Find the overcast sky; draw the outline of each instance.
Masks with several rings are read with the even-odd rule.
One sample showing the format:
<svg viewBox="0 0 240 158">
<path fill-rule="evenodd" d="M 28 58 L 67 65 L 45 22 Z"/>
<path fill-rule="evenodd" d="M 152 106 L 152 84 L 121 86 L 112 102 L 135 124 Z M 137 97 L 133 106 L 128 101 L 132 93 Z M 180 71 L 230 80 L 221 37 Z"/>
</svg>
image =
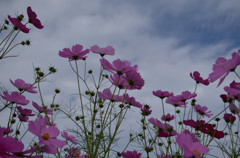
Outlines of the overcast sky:
<svg viewBox="0 0 240 158">
<path fill-rule="evenodd" d="M 15 90 L 9 82 L 9 78 L 14 80 L 18 78 L 22 78 L 28 82 L 33 82 L 33 65 L 47 70 L 48 66 L 54 66 L 58 68 L 59 72 L 48 79 L 48 83 L 44 83 L 45 99 L 50 102 L 49 94 L 52 94 L 53 88 L 60 88 L 64 97 L 58 98 L 58 102 L 68 104 L 71 95 L 76 93 L 76 84 L 74 76 L 70 69 L 67 59 L 64 59 L 58 56 L 58 51 L 64 48 L 70 48 L 76 44 L 82 44 L 86 49 L 96 44 L 102 47 L 109 45 L 113 46 L 116 51 L 115 57 L 106 57 L 111 61 L 118 58 L 122 60 L 129 60 L 134 64 L 138 64 L 140 72 L 145 81 L 145 87 L 140 91 L 131 92 L 137 100 L 144 104 L 149 104 L 154 109 L 153 116 L 160 117 L 161 110 L 159 100 L 151 94 L 153 90 L 168 90 L 177 94 L 186 90 L 193 91 L 195 83 L 188 74 L 196 70 L 200 72 L 204 78 L 207 78 L 217 57 L 222 56 L 230 58 L 232 52 L 239 48 L 240 34 L 239 30 L 240 26 L 240 2 L 237 0 L 195 0 L 161 0 L 157 1 L 153 0 L 47 0 L 1 0 L 0 5 L 0 16 L 1 24 L 8 15 L 14 16 L 20 14 L 27 16 L 26 9 L 29 5 L 36 12 L 44 27 L 41 31 L 33 26 L 27 25 L 31 29 L 29 34 L 22 34 L 16 39 L 19 41 L 26 39 L 30 39 L 32 43 L 30 47 L 20 47 L 12 51 L 12 54 L 20 56 L 17 58 L 8 58 L 0 62 L 0 83 L 11 90 Z M 218 97 L 222 88 L 231 81 L 230 78 L 235 76 L 230 75 L 226 81 L 216 90 L 217 82 L 207 87 L 200 85 L 198 99 L 200 105 L 207 106 L 212 110 L 219 111 L 223 108 Z M 93 60 L 89 60 L 89 65 L 95 67 L 99 66 L 97 55 L 89 55 Z M 134 115 L 130 115 L 128 120 L 133 124 L 136 122 Z"/>
</svg>

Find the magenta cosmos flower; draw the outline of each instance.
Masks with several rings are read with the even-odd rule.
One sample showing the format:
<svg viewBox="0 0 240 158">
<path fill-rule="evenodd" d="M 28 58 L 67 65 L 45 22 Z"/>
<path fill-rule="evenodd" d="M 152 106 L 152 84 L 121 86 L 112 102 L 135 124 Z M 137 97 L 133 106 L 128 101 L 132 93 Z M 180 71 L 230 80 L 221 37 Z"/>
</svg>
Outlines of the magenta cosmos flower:
<svg viewBox="0 0 240 158">
<path fill-rule="evenodd" d="M 213 66 L 213 71 L 210 75 L 209 73 L 209 78 L 210 82 L 213 82 L 220 78 L 221 78 L 218 84 L 218 86 L 221 84 L 229 73 L 230 71 L 234 71 L 236 67 L 240 65 L 240 57 L 239 53 L 234 52 L 232 55 L 232 58 L 228 60 L 222 57 L 219 57 L 216 61 L 216 62 Z M 240 52 L 239 50 L 238 52 Z"/>
<path fill-rule="evenodd" d="M 158 91 L 153 91 L 153 95 L 155 95 L 155 96 L 160 98 L 163 99 L 166 97 L 174 96 L 172 95 L 174 94 L 167 91 L 156 90 Z"/>
<path fill-rule="evenodd" d="M 163 115 L 161 118 L 162 121 L 166 121 L 169 122 L 175 118 L 174 115 L 172 115 L 168 113 L 167 115 Z"/>
<path fill-rule="evenodd" d="M 15 103 L 21 105 L 27 105 L 29 102 L 29 100 L 26 100 L 25 96 L 19 94 L 19 93 L 15 91 L 13 92 L 9 95 L 7 92 L 3 92 L 3 95 L 1 95 L 2 98 L 10 102 Z"/>
<path fill-rule="evenodd" d="M 117 95 L 113 95 L 110 89 L 111 88 L 107 88 L 102 91 L 104 92 L 98 92 L 98 97 L 102 99 L 106 99 L 112 101 L 112 102 L 116 101 L 117 102 L 121 102 L 122 100 L 122 98 L 121 97 Z"/>
<path fill-rule="evenodd" d="M 239 101 L 240 101 L 240 83 L 234 81 L 229 85 L 231 86 L 225 86 L 224 89 L 228 94 L 228 97 L 235 99 Z"/>
<path fill-rule="evenodd" d="M 130 62 L 128 61 L 121 61 L 120 59 L 114 60 L 112 64 L 107 60 L 105 58 L 101 58 L 103 59 L 100 59 L 101 64 L 104 69 L 113 73 L 116 72 L 119 76 L 133 69 L 137 70 L 137 65 L 135 65 L 132 67 Z"/>
<path fill-rule="evenodd" d="M 74 145 L 75 144 L 77 143 L 77 139 L 73 136 L 68 134 L 67 132 L 63 131 L 61 135 L 61 136 L 67 140 L 71 141 Z"/>
<path fill-rule="evenodd" d="M 239 114 L 240 113 L 240 109 L 234 104 L 232 102 L 229 106 L 229 110 L 234 114 Z"/>
<path fill-rule="evenodd" d="M 46 122 L 44 118 L 39 117 L 38 119 L 34 121 L 30 121 L 28 127 L 29 131 L 33 134 L 37 136 L 38 136 L 39 140 L 39 145 L 44 145 L 43 150 L 43 152 L 51 154 L 56 154 L 57 152 L 57 148 L 63 148 L 67 143 L 64 141 L 57 139 L 57 137 L 60 133 L 59 129 L 57 127 L 51 126 L 47 126 Z"/>
<path fill-rule="evenodd" d="M 33 24 L 36 28 L 40 29 L 44 28 L 43 27 L 39 19 L 37 19 L 37 14 L 33 11 L 32 10 L 30 6 L 27 8 L 27 12 L 29 19 L 29 23 Z"/>
<path fill-rule="evenodd" d="M 122 76 L 124 75 L 119 76 L 119 75 L 115 73 L 114 75 L 110 75 L 110 78 L 108 78 L 111 83 L 116 86 L 120 89 L 126 89 L 128 85 L 128 83 L 124 77 Z"/>
<path fill-rule="evenodd" d="M 83 50 L 83 46 L 79 44 L 75 44 L 77 45 L 72 46 L 72 50 L 68 49 L 70 48 L 65 48 L 61 51 L 59 51 L 59 56 L 66 58 L 69 58 L 69 61 L 84 59 L 88 58 L 87 57 L 86 54 L 88 54 L 90 50 L 89 49 Z"/>
<path fill-rule="evenodd" d="M 32 101 L 32 105 L 41 113 L 43 113 L 44 111 L 44 113 L 52 115 L 53 114 L 52 109 L 43 108 L 43 106 L 39 106 L 38 104 Z"/>
<path fill-rule="evenodd" d="M 209 152 L 209 149 L 205 146 L 199 142 L 198 143 L 198 139 L 194 137 L 194 134 L 192 134 L 187 130 L 186 130 L 180 134 L 177 134 L 176 141 L 179 146 L 182 147 L 182 148 L 184 152 L 184 157 L 190 157 L 201 158 L 201 154 L 205 154 L 205 153 Z"/>
<path fill-rule="evenodd" d="M 122 158 L 140 158 L 141 157 L 141 153 L 137 153 L 137 151 L 133 150 L 135 151 L 129 151 L 123 152 L 120 154 L 124 157 Z"/>
<path fill-rule="evenodd" d="M 127 72 L 125 72 L 125 77 L 124 77 L 128 83 L 127 89 L 131 90 L 138 89 L 138 90 L 142 89 L 142 88 L 144 85 L 144 81 L 139 73 L 134 69 L 131 70 Z"/>
<path fill-rule="evenodd" d="M 230 123 L 233 124 L 236 119 L 237 118 L 233 115 L 228 113 L 225 113 L 223 119 L 224 117 L 224 119 L 226 123 Z"/>
<path fill-rule="evenodd" d="M 209 80 L 207 79 L 204 80 L 200 75 L 201 74 L 197 71 L 192 72 L 194 73 L 190 73 L 191 78 L 195 80 L 197 84 L 200 83 L 201 83 L 207 86 L 208 84 L 209 86 Z"/>
<path fill-rule="evenodd" d="M 8 157 L 13 158 L 17 157 L 16 158 L 18 157 L 13 155 L 15 153 L 22 152 L 22 151 L 24 148 L 24 144 L 16 139 L 17 138 L 14 138 L 10 136 L 4 136 L 5 130 L 5 128 L 0 128 L 0 157 L 2 158 L 6 158 Z"/>
<path fill-rule="evenodd" d="M 144 105 L 141 109 L 142 113 L 140 113 L 144 116 L 149 116 L 152 112 L 152 110 L 151 110 L 149 105 Z"/>
<path fill-rule="evenodd" d="M 137 101 L 136 101 L 134 97 L 130 97 L 128 94 L 126 94 L 122 96 L 121 95 L 122 101 L 126 102 L 124 103 L 129 103 L 127 104 L 134 106 L 138 108 L 142 108 L 142 104 Z"/>
<path fill-rule="evenodd" d="M 21 79 L 17 79 L 13 82 L 10 78 L 10 82 L 17 88 L 18 88 L 19 91 L 23 91 L 23 90 L 28 92 L 31 93 L 37 93 L 37 91 L 33 90 L 38 87 L 33 87 L 32 84 L 26 83 Z"/>
<path fill-rule="evenodd" d="M 158 127 L 158 137 L 170 137 L 176 135 L 177 133 L 173 128 L 171 125 L 166 123 L 167 124 L 162 123 L 160 120 L 153 118 L 148 119 L 149 122 L 155 126 Z"/>
<path fill-rule="evenodd" d="M 17 109 L 19 111 L 18 118 L 21 120 L 19 121 L 27 122 L 29 118 L 28 116 L 33 116 L 36 114 L 33 114 L 31 109 L 22 109 L 22 107 L 20 106 L 18 106 Z"/>
<path fill-rule="evenodd" d="M 28 28 L 24 25 L 22 23 L 19 19 L 18 21 L 18 18 L 12 18 L 12 17 L 8 15 L 8 18 L 15 27 L 25 33 L 29 33 L 30 29 Z"/>
<path fill-rule="evenodd" d="M 112 46 L 108 46 L 103 48 L 101 48 L 97 45 L 93 45 L 95 46 L 92 46 L 90 50 L 94 53 L 99 54 L 103 57 L 105 55 L 114 55 L 115 54 L 115 50 Z"/>
<path fill-rule="evenodd" d="M 213 114 L 211 114 L 211 111 L 206 111 L 209 109 L 205 106 L 197 105 L 194 106 L 194 111 L 198 113 L 202 116 L 204 116 L 202 117 L 206 116 L 210 118 Z"/>
</svg>

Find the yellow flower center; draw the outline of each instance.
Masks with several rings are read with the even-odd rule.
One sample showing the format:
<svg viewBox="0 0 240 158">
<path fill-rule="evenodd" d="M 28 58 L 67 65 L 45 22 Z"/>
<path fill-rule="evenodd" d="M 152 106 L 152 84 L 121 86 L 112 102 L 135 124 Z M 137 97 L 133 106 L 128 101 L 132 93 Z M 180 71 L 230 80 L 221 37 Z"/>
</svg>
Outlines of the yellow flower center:
<svg viewBox="0 0 240 158">
<path fill-rule="evenodd" d="M 200 156 L 200 153 L 195 149 L 191 150 L 194 152 L 199 156 Z"/>
<path fill-rule="evenodd" d="M 79 157 L 80 155 L 80 153 L 76 153 L 75 156 L 75 157 Z"/>
<path fill-rule="evenodd" d="M 42 137 L 44 140 L 48 140 L 49 138 L 49 134 L 48 133 L 44 133 L 42 136 Z"/>
</svg>

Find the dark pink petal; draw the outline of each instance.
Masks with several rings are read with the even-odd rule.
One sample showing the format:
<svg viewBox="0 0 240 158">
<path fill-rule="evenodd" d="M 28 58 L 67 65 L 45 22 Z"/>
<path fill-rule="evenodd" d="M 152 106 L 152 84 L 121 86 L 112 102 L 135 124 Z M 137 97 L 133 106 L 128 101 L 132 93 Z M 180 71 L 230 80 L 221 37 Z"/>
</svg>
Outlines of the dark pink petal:
<svg viewBox="0 0 240 158">
<path fill-rule="evenodd" d="M 16 18 L 12 18 L 12 17 L 8 15 L 8 19 L 10 20 L 12 24 L 20 30 L 25 33 L 29 33 L 30 29 L 26 27 L 26 26 L 21 23 L 21 21 L 20 21 Z"/>
<path fill-rule="evenodd" d="M 29 22 L 33 24 L 33 25 L 39 29 L 42 29 L 43 27 L 39 19 L 37 19 L 37 14 L 33 11 L 32 10 L 30 6 L 27 8 L 27 13 L 29 18 Z"/>
</svg>

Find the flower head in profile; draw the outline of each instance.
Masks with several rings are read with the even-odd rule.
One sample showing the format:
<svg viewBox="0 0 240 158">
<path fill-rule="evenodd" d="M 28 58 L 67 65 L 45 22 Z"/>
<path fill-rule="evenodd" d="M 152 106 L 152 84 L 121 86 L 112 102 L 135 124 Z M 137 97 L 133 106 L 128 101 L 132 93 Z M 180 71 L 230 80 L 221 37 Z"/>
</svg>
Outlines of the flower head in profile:
<svg viewBox="0 0 240 158">
<path fill-rule="evenodd" d="M 158 91 L 153 91 L 153 95 L 155 95 L 155 96 L 160 98 L 163 99 L 166 97 L 174 96 L 172 95 L 174 94 L 167 91 L 156 90 Z"/>
<path fill-rule="evenodd" d="M 15 27 L 15 28 L 20 30 L 25 33 L 29 33 L 30 29 L 28 28 L 24 25 L 22 23 L 18 18 L 13 18 L 9 15 L 8 14 L 8 18 L 10 21 Z"/>
<path fill-rule="evenodd" d="M 140 158 L 141 157 L 141 153 L 138 153 L 138 152 L 134 150 L 135 151 L 129 151 L 123 152 L 120 154 L 124 157 L 122 158 Z"/>
<path fill-rule="evenodd" d="M 142 113 L 140 113 L 144 116 L 149 116 L 152 112 L 152 110 L 151 110 L 149 105 L 144 105 L 141 109 Z"/>
<path fill-rule="evenodd" d="M 239 101 L 240 101 L 240 83 L 238 82 L 233 81 L 230 85 L 231 86 L 225 86 L 224 89 L 228 94 L 228 97 L 235 99 Z"/>
<path fill-rule="evenodd" d="M 213 114 L 211 114 L 211 111 L 206 111 L 209 109 L 205 106 L 197 105 L 194 106 L 194 111 L 198 113 L 202 116 L 204 116 L 202 117 L 206 116 L 210 118 Z"/>
<path fill-rule="evenodd" d="M 103 57 L 105 55 L 114 55 L 115 53 L 115 49 L 111 46 L 109 46 L 101 48 L 97 45 L 93 45 L 95 46 L 92 46 L 90 50 L 94 53 L 99 54 Z"/>
<path fill-rule="evenodd" d="M 113 73 L 115 72 L 120 76 L 129 71 L 133 69 L 136 70 L 137 70 L 137 65 L 131 66 L 131 63 L 128 61 L 122 61 L 119 59 L 114 60 L 112 63 L 112 64 L 107 60 L 105 58 L 101 58 L 103 59 L 100 59 L 101 65 L 104 69 Z"/>
<path fill-rule="evenodd" d="M 234 114 L 239 114 L 240 113 L 240 109 L 234 104 L 232 102 L 229 106 L 229 110 Z"/>
<path fill-rule="evenodd" d="M 65 158 L 87 158 L 87 155 L 83 154 L 81 156 L 81 150 L 77 148 L 72 147 L 72 148 L 69 149 L 69 148 L 66 149 L 67 153 L 65 156 Z"/>
<path fill-rule="evenodd" d="M 22 95 L 15 91 L 13 92 L 9 95 L 8 92 L 3 92 L 3 95 L 1 95 L 2 98 L 10 102 L 15 103 L 21 105 L 27 105 L 29 102 L 29 100 L 26 100 L 25 96 Z"/>
<path fill-rule="evenodd" d="M 32 101 L 32 105 L 41 113 L 43 113 L 44 111 L 44 113 L 52 115 L 53 114 L 52 109 L 44 108 L 43 106 L 39 106 L 37 103 Z"/>
<path fill-rule="evenodd" d="M 172 115 L 168 113 L 167 115 L 163 115 L 161 118 L 162 121 L 166 121 L 169 122 L 175 118 L 174 115 Z"/>
<path fill-rule="evenodd" d="M 68 134 L 67 132 L 63 131 L 61 135 L 61 136 L 67 140 L 71 141 L 74 145 L 75 144 L 77 143 L 77 139 L 73 136 Z"/>
<path fill-rule="evenodd" d="M 37 136 L 38 136 L 39 141 L 39 145 L 44 145 L 43 152 L 51 154 L 56 154 L 57 152 L 57 148 L 61 148 L 67 144 L 66 142 L 61 140 L 57 139 L 57 137 L 60 133 L 59 129 L 57 127 L 53 126 L 47 126 L 46 121 L 44 118 L 40 117 L 38 119 L 34 121 L 30 121 L 28 126 L 28 130 L 33 134 Z"/>
<path fill-rule="evenodd" d="M 236 118 L 234 115 L 227 113 L 225 113 L 223 119 L 224 117 L 224 119 L 226 123 L 230 123 L 233 124 L 235 122 Z"/>
<path fill-rule="evenodd" d="M 102 91 L 104 92 L 98 92 L 98 97 L 102 99 L 106 99 L 112 101 L 112 102 L 116 101 L 117 102 L 121 102 L 122 100 L 122 98 L 121 97 L 117 95 L 113 95 L 110 89 L 111 88 L 107 88 Z"/>
<path fill-rule="evenodd" d="M 140 74 L 135 70 L 133 68 L 132 70 L 125 73 L 125 78 L 128 83 L 128 84 L 127 88 L 131 90 L 138 89 L 138 90 L 142 89 L 142 88 L 144 85 L 144 81 Z"/>
<path fill-rule="evenodd" d="M 39 29 L 42 29 L 43 27 L 40 20 L 38 19 L 37 18 L 37 14 L 33 11 L 32 10 L 30 6 L 27 8 L 27 12 L 29 19 L 29 23 L 31 23 L 36 27 Z"/>
<path fill-rule="evenodd" d="M 197 71 L 192 72 L 194 73 L 190 73 L 191 78 L 195 80 L 197 84 L 200 83 L 206 85 L 206 86 L 209 85 L 209 80 L 207 79 L 204 80 L 200 75 L 201 74 Z"/>
<path fill-rule="evenodd" d="M 130 105 L 134 106 L 138 108 L 142 108 L 142 104 L 137 101 L 136 100 L 134 97 L 130 97 L 128 94 L 124 94 L 126 95 L 121 96 L 121 101 L 125 101 L 124 102 L 129 104 Z"/>
<path fill-rule="evenodd" d="M 14 154 L 20 152 L 24 149 L 24 144 L 16 139 L 17 138 L 14 138 L 10 136 L 5 136 L 4 133 L 5 135 L 5 130 L 4 128 L 0 128 L 0 157 L 2 158 L 6 158 L 8 157 L 13 158 L 17 157 L 16 158 L 18 157 L 13 155 Z"/>
<path fill-rule="evenodd" d="M 235 52 L 232 54 L 232 58 L 228 60 L 226 58 L 220 57 L 216 60 L 216 62 L 213 66 L 213 72 L 209 74 L 209 78 L 210 82 L 213 82 L 220 78 L 221 78 L 218 84 L 219 87 L 229 73 L 230 72 L 235 70 L 238 65 L 239 67 L 240 63 L 240 54 Z"/>
<path fill-rule="evenodd" d="M 72 46 L 72 50 L 68 49 L 70 48 L 65 48 L 61 51 L 59 51 L 59 56 L 66 58 L 69 58 L 69 61 L 84 59 L 88 58 L 87 57 L 86 54 L 88 54 L 90 50 L 89 49 L 83 50 L 83 46 L 79 44 L 75 44 L 77 45 Z"/>
<path fill-rule="evenodd" d="M 22 109 L 22 107 L 20 106 L 18 106 L 17 109 L 19 111 L 18 118 L 21 120 L 19 121 L 27 122 L 29 118 L 28 116 L 33 116 L 36 114 L 33 114 L 31 109 Z"/>
<path fill-rule="evenodd" d="M 13 82 L 10 78 L 10 82 L 17 88 L 18 88 L 19 91 L 23 91 L 23 90 L 28 92 L 31 93 L 37 93 L 37 91 L 33 90 L 38 87 L 33 87 L 32 84 L 26 83 L 21 79 L 17 79 Z"/>
<path fill-rule="evenodd" d="M 195 135 L 191 134 L 188 130 L 186 130 L 180 134 L 177 134 L 176 141 L 179 146 L 182 147 L 182 148 L 184 152 L 184 157 L 192 157 L 201 158 L 201 154 L 205 154 L 205 153 L 209 152 L 209 149 L 198 141 L 194 136 Z"/>
</svg>

